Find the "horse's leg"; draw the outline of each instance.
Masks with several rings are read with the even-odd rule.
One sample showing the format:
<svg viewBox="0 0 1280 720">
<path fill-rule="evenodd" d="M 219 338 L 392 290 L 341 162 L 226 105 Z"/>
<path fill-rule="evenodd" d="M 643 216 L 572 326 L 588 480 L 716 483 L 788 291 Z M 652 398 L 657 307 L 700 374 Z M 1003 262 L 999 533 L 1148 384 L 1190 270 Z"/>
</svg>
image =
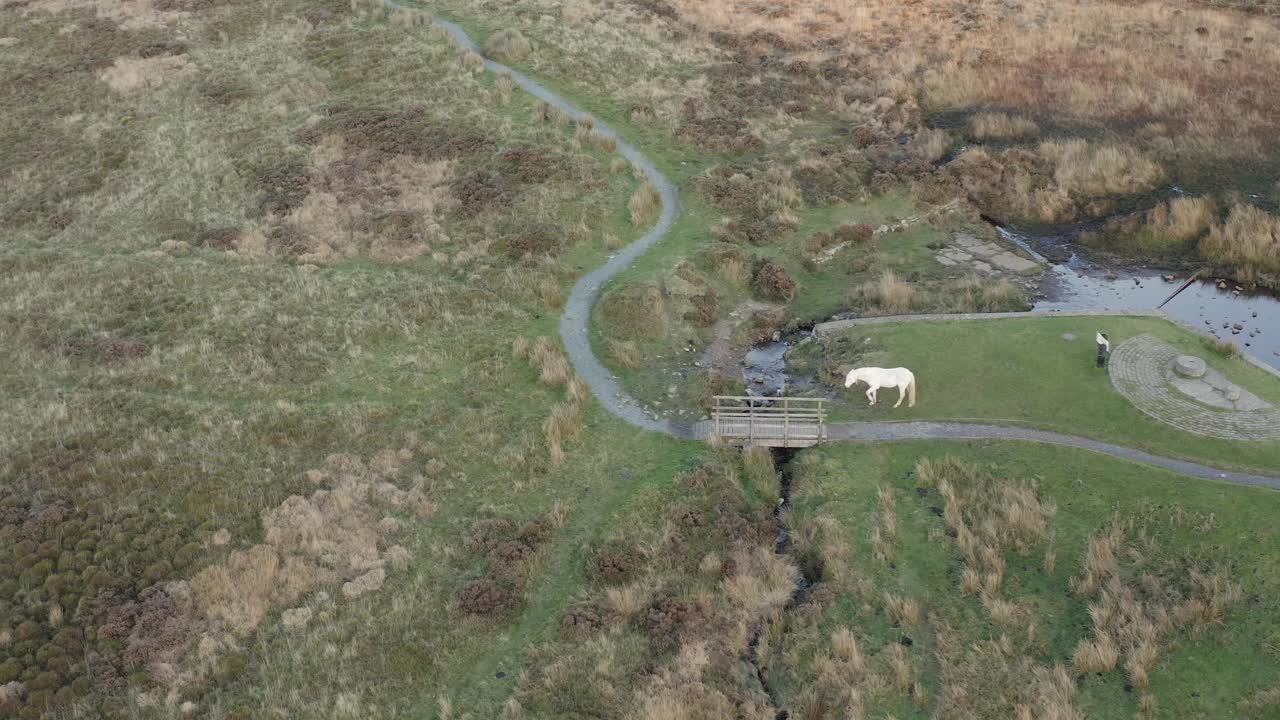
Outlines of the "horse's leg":
<svg viewBox="0 0 1280 720">
<path fill-rule="evenodd" d="M 908 387 L 904 384 L 897 386 L 900 393 L 899 399 L 893 407 L 896 408 L 900 406 L 906 394 L 906 387 Z"/>
<path fill-rule="evenodd" d="M 869 405 L 874 405 L 876 402 L 876 386 L 870 386 L 866 392 L 866 396 L 868 397 L 869 401 Z"/>
</svg>

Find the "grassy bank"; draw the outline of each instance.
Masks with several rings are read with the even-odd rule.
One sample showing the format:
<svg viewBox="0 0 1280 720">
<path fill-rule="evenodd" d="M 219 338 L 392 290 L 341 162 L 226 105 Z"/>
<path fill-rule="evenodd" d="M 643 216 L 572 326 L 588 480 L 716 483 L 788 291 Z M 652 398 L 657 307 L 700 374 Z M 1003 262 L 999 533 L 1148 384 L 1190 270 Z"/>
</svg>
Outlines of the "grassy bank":
<svg viewBox="0 0 1280 720">
<path fill-rule="evenodd" d="M 627 206 L 640 182 L 584 124 L 553 116 L 418 21 L 347 4 L 108 4 L 74 8 L 34 3 L 0 10 L 3 63 L 0 147 L 13 149 L 1 171 L 0 326 L 4 331 L 0 450 L 0 715 L 18 717 L 213 717 L 398 715 L 456 694 L 497 708 L 509 688 L 474 685 L 481 669 L 522 660 L 524 642 L 542 635 L 573 587 L 579 548 L 631 494 L 691 464 L 704 449 L 630 432 L 592 405 L 552 341 L 563 294 L 577 276 L 635 233 Z M 502 566 L 466 540 L 481 518 L 515 524 Z"/>
<path fill-rule="evenodd" d="M 830 446 L 806 453 L 799 464 L 791 517 L 804 561 L 818 579 L 776 647 L 772 666 L 794 715 L 826 716 L 855 709 L 869 717 L 986 717 L 1029 712 L 1031 717 L 1263 717 L 1273 710 L 1263 693 L 1280 679 L 1274 594 L 1277 575 L 1272 527 L 1276 493 L 1196 481 L 1074 450 L 1004 442 L 950 443 L 909 442 L 870 447 Z M 1090 654 L 1098 642 L 1118 652 L 1100 662 Z"/>
<path fill-rule="evenodd" d="M 1273 404 L 1280 403 L 1280 389 L 1274 377 L 1240 360 L 1221 357 L 1200 337 L 1161 319 L 1113 317 L 1032 317 L 1023 319 L 923 322 L 860 326 L 798 349 L 788 356 L 789 368 L 798 373 L 814 372 L 836 399 L 833 409 L 835 418 L 884 421 L 907 420 L 963 420 L 1013 423 L 1092 437 L 1165 455 L 1266 472 L 1280 466 L 1280 445 L 1273 442 L 1228 441 L 1188 434 L 1146 417 L 1112 387 L 1107 373 L 1094 367 L 1094 332 L 1106 332 L 1115 346 L 1136 334 L 1150 333 L 1192 354 L 1200 355 L 1231 379 Z M 843 374 L 855 366 L 909 367 L 918 379 L 917 407 L 892 409 L 897 391 L 881 392 L 879 405 L 868 408 L 864 389 L 844 389 Z"/>
</svg>

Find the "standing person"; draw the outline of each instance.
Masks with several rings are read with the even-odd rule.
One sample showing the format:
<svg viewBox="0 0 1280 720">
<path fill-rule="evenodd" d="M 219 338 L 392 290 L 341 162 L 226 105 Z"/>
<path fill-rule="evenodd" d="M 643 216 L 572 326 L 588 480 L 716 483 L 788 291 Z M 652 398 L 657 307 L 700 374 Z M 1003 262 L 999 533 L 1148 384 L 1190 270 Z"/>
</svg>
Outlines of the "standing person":
<svg viewBox="0 0 1280 720">
<path fill-rule="evenodd" d="M 1108 335 L 1098 332 L 1095 339 L 1098 347 L 1097 358 L 1097 367 L 1102 368 L 1106 367 L 1107 362 L 1110 352 L 1110 345 Z"/>
</svg>

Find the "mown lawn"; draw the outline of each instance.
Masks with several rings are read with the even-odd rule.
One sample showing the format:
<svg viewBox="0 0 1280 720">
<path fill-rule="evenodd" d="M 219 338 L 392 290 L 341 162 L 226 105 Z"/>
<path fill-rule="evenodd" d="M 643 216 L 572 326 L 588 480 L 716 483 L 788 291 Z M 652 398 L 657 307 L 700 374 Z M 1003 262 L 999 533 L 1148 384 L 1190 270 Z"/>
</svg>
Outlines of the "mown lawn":
<svg viewBox="0 0 1280 720">
<path fill-rule="evenodd" d="M 835 398 L 833 419 L 882 421 L 929 420 L 979 421 L 1041 427 L 1217 465 L 1275 473 L 1280 466 L 1280 443 L 1228 441 L 1189 434 L 1150 419 L 1115 391 L 1106 372 L 1095 368 L 1094 332 L 1107 332 L 1114 346 L 1137 334 L 1150 333 L 1205 359 L 1224 374 L 1272 403 L 1280 404 L 1280 380 L 1244 362 L 1219 356 L 1200 337 L 1160 319 L 1136 317 L 1033 317 L 1012 319 L 905 323 L 858 326 L 822 341 L 811 342 L 791 353 L 787 361 L 796 374 L 823 369 L 822 377 L 839 385 L 822 389 Z M 855 366 L 907 367 L 914 372 L 918 382 L 917 407 L 891 408 L 897 397 L 896 389 L 881 393 L 879 405 L 868 407 L 864 387 L 845 390 L 842 373 Z M 1067 332 L 1075 335 L 1074 341 L 1062 338 Z"/>
</svg>

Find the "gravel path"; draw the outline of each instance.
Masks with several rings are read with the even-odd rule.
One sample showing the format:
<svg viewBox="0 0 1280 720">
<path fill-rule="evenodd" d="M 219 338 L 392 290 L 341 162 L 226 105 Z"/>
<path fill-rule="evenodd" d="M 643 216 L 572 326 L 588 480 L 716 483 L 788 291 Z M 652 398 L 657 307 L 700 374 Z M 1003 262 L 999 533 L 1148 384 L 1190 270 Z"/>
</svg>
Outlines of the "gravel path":
<svg viewBox="0 0 1280 720">
<path fill-rule="evenodd" d="M 889 441 L 919 439 L 986 439 L 1030 441 L 1083 449 L 1154 466 L 1195 477 L 1232 483 L 1280 489 L 1280 477 L 1226 471 L 1199 464 L 1165 457 L 1126 447 L 1087 438 L 1048 431 L 1017 427 L 957 422 L 912 422 L 885 423 L 851 422 L 829 424 L 828 430 L 830 438 L 859 442 Z"/>
<path fill-rule="evenodd" d="M 678 195 L 675 186 L 647 157 L 604 122 L 594 118 L 594 130 L 616 141 L 618 152 L 648 177 L 660 194 L 661 210 L 655 224 L 641 237 L 620 250 L 605 263 L 580 278 L 567 298 L 560 322 L 560 333 L 568 357 L 576 371 L 602 405 L 616 416 L 637 427 L 682 438 L 693 439 L 693 423 L 680 423 L 646 413 L 637 401 L 626 393 L 594 354 L 589 335 L 589 317 L 603 284 L 630 266 L 637 258 L 668 233 L 677 215 Z M 515 85 L 531 95 L 575 117 L 590 115 L 526 75 L 492 59 L 484 58 L 479 47 L 460 25 L 432 16 L 432 23 L 443 29 L 461 49 L 475 52 L 484 59 L 485 68 L 491 72 L 510 75 Z M 391 0 L 383 0 L 385 5 L 395 11 L 426 12 Z"/>
<path fill-rule="evenodd" d="M 581 277 L 572 289 L 560 321 L 560 333 L 569 361 L 600 403 L 613 414 L 636 427 L 684 439 L 698 439 L 694 424 L 652 416 L 627 394 L 593 353 L 589 331 L 590 314 L 604 284 L 630 266 L 637 258 L 665 236 L 675 222 L 679 200 L 675 186 L 642 152 L 619 136 L 615 130 L 597 119 L 594 128 L 617 142 L 617 151 L 651 180 L 661 196 L 661 212 L 655 224 L 645 234 L 609 258 L 607 262 Z M 1156 466 L 1200 478 L 1280 489 L 1280 478 L 1223 471 L 1199 464 L 1167 458 L 1120 446 L 1081 437 L 1016 427 L 944 422 L 864 423 L 833 423 L 829 428 L 831 438 L 855 441 L 886 441 L 912 439 L 1013 439 L 1075 447 Z M 486 57 L 486 70 L 509 74 L 517 87 L 575 117 L 589 114 L 551 91 L 532 78 Z M 434 16 L 432 22 L 445 30 L 460 48 L 480 53 L 479 48 L 461 26 Z M 390 0 L 382 0 L 390 9 L 420 11 Z"/>
</svg>

